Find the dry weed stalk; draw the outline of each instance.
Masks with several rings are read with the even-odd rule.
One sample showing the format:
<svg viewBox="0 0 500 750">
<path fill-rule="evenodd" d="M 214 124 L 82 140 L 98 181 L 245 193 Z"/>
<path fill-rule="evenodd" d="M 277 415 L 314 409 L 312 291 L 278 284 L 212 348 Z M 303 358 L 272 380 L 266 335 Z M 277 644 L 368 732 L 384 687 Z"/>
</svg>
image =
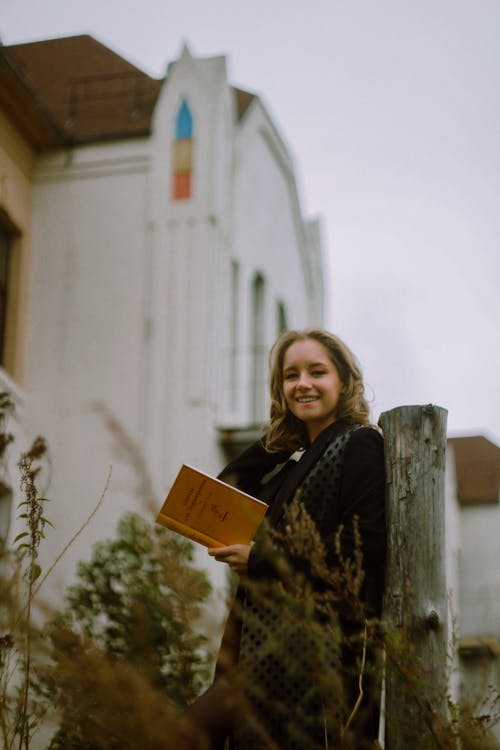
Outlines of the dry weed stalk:
<svg viewBox="0 0 500 750">
<path fill-rule="evenodd" d="M 211 587 L 204 574 L 192 567 L 194 545 L 160 526 L 154 526 L 137 514 L 127 514 L 120 520 L 116 538 L 95 544 L 91 561 L 78 565 L 78 581 L 67 591 L 65 611 L 50 627 L 54 644 L 52 668 L 45 673 L 45 691 L 61 713 L 60 728 L 53 739 L 52 747 L 81 748 L 181 748 L 189 742 L 201 747 L 193 729 L 171 719 L 207 685 L 211 661 L 205 638 L 199 634 L 200 616 Z M 98 404 L 91 407 L 102 416 L 113 439 L 114 453 L 132 470 L 134 492 L 147 516 L 152 516 L 156 500 L 143 454 L 117 419 L 103 406 Z M 80 701 L 81 674 L 85 674 L 83 685 L 85 694 L 93 696 L 91 711 L 87 699 Z M 73 644 L 70 649 L 60 647 L 63 643 Z"/>
<path fill-rule="evenodd" d="M 53 750 L 133 750 L 205 750 L 206 744 L 195 728 L 177 720 L 179 708 L 194 697 L 206 680 L 207 658 L 202 641 L 190 630 L 206 591 L 202 581 L 191 575 L 190 545 L 162 530 L 145 526 L 128 536 L 116 556 L 116 571 L 124 571 L 125 549 L 130 553 L 132 578 L 98 576 L 90 562 L 86 569 L 86 586 L 68 593 L 68 607 L 51 631 L 54 645 L 51 665 L 44 664 L 45 683 L 33 685 L 33 657 L 47 657 L 32 621 L 31 605 L 36 592 L 51 570 L 37 580 L 37 552 L 44 530 L 43 500 L 36 492 L 37 462 L 41 456 L 41 443 L 25 456 L 22 468 L 28 531 L 17 541 L 28 575 L 22 579 L 19 567 L 1 568 L 2 626 L 0 633 L 0 732 L 5 750 L 28 750 L 35 725 L 42 718 L 37 706 L 51 705 L 60 712 L 61 726 L 51 745 Z M 328 696 L 321 719 L 335 735 L 343 734 L 338 746 L 346 750 L 363 750 L 362 743 L 357 742 L 355 728 L 359 707 L 355 702 L 347 705 L 340 676 L 341 633 L 338 618 L 339 609 L 358 620 L 362 609 L 359 599 L 363 578 L 361 545 L 358 533 L 354 557 L 342 556 L 341 529 L 334 544 L 341 566 L 333 571 L 313 522 L 299 503 L 292 507 L 286 541 L 287 556 L 277 559 L 278 583 L 260 582 L 251 585 L 252 597 L 275 614 L 280 627 L 265 634 L 261 649 L 281 662 L 286 679 L 299 680 L 305 663 L 315 679 L 309 691 L 305 691 L 293 716 L 283 714 L 284 706 L 275 700 L 273 710 L 282 714 L 288 738 L 309 749 L 310 730 L 319 717 L 310 708 L 317 705 L 318 696 Z M 378 628 L 369 627 L 359 649 L 359 695 L 364 689 L 366 679 L 379 679 L 379 663 L 365 658 L 370 649 L 385 646 L 386 661 L 403 675 L 416 707 L 425 717 L 431 732 L 418 749 L 456 750 L 458 740 L 462 750 L 499 750 L 487 731 L 498 717 L 499 695 L 489 693 L 489 706 L 476 705 L 472 711 L 451 705 L 451 718 L 440 715 L 420 698 L 422 681 L 428 677 L 413 658 L 411 643 L 398 633 L 381 634 Z M 115 439 L 138 478 L 136 490 L 151 507 L 153 493 L 142 454 L 111 414 L 100 408 Z M 230 675 L 243 698 L 273 700 L 272 696 L 262 696 L 249 674 Z M 164 637 L 166 623 L 177 646 L 169 650 Z M 0 456 L 12 438 L 0 434 Z M 22 676 L 19 692 L 12 689 L 12 679 Z M 6 405 L 0 393 L 0 418 Z M 30 690 L 38 690 L 35 701 L 30 699 Z M 3 560 L 13 557 L 3 550 Z M 266 747 L 274 747 L 268 737 Z"/>
<path fill-rule="evenodd" d="M 35 595 L 69 547 L 94 515 L 103 499 L 107 485 L 96 508 L 60 553 L 44 576 L 37 561 L 39 548 L 45 536 L 45 528 L 52 525 L 44 513 L 46 499 L 39 494 L 37 482 L 43 464 L 48 462 L 47 447 L 43 437 L 36 437 L 30 449 L 21 454 L 17 463 L 20 474 L 20 487 L 25 499 L 18 505 L 21 512 L 18 517 L 25 527 L 14 539 L 12 549 L 0 545 L 0 600 L 2 604 L 0 611 L 0 731 L 4 750 L 11 750 L 16 746 L 21 750 L 29 750 L 33 735 L 46 713 L 48 706 L 37 693 L 34 661 L 39 663 L 47 658 L 46 643 L 41 632 L 39 622 L 35 623 L 33 608 Z M 5 421 L 14 413 L 14 407 L 8 393 L 0 393 L 0 458 L 4 457 L 6 449 L 13 441 L 13 436 L 5 431 Z"/>
<path fill-rule="evenodd" d="M 364 578 L 361 538 L 354 523 L 355 552 L 349 558 L 342 554 L 341 536 L 344 530 L 340 529 L 335 538 L 335 549 L 340 568 L 333 568 L 328 563 L 324 547 L 313 521 L 299 502 L 295 502 L 290 511 L 286 537 L 273 532 L 269 550 L 279 582 L 255 581 L 247 584 L 253 601 L 268 612 L 267 619 L 277 624 L 266 631 L 250 612 L 245 615 L 250 628 L 259 628 L 260 651 L 263 659 L 271 658 L 280 662 L 285 682 L 295 680 L 307 662 L 307 675 L 314 674 L 316 694 L 304 692 L 292 715 L 286 715 L 286 708 L 252 681 L 252 674 L 230 670 L 230 677 L 243 696 L 241 706 L 245 706 L 245 697 L 254 705 L 264 702 L 280 715 L 286 732 L 283 743 L 294 742 L 306 750 L 318 750 L 325 747 L 324 742 L 310 739 L 317 715 L 310 711 L 320 695 L 329 697 L 324 716 L 331 735 L 339 738 L 333 747 L 351 750 L 374 747 L 357 736 L 356 724 L 366 683 L 378 683 L 384 668 L 378 656 L 384 651 L 386 668 L 397 671 L 417 713 L 423 717 L 429 733 L 411 750 L 500 750 L 491 730 L 499 718 L 500 699 L 498 693 L 490 688 L 485 702 L 470 709 L 449 702 L 449 712 L 438 711 L 433 702 L 421 697 L 428 694 L 429 671 L 417 661 L 410 637 L 398 631 L 384 631 L 375 622 L 368 622 L 366 631 L 355 629 L 352 634 L 358 655 L 358 700 L 348 705 L 340 677 L 342 638 L 338 614 L 362 622 L 364 608 L 359 598 Z M 263 748 L 274 750 L 273 741 L 262 733 Z M 276 547 L 285 549 L 285 554 L 278 557 Z"/>
<path fill-rule="evenodd" d="M 44 515 L 44 499 L 38 493 L 36 482 L 46 451 L 45 441 L 39 437 L 34 440 L 30 449 L 21 454 L 18 463 L 20 474 L 20 487 L 25 499 L 18 505 L 21 512 L 17 518 L 25 522 L 25 530 L 18 534 L 13 543 L 15 549 L 2 548 L 0 559 L 0 578 L 3 591 L 1 616 L 0 653 L 0 727 L 5 750 L 9 750 L 16 745 L 20 750 L 29 748 L 31 737 L 40 717 L 40 712 L 30 699 L 30 686 L 32 671 L 33 648 L 36 632 L 32 620 L 32 599 L 34 584 L 40 573 L 40 567 L 37 562 L 39 546 L 44 536 L 45 527 L 51 523 Z M 0 455 L 3 459 L 6 450 L 13 440 L 13 436 L 5 431 L 5 423 L 15 410 L 8 393 L 1 393 L 0 398 Z"/>
<path fill-rule="evenodd" d="M 325 747 L 325 731 L 330 738 L 342 738 L 342 747 L 361 749 L 357 724 L 361 708 L 358 694 L 354 699 L 345 695 L 342 674 L 342 651 L 349 645 L 360 657 L 357 679 L 360 690 L 364 692 L 366 679 L 370 680 L 372 668 L 366 657 L 369 639 L 371 654 L 373 641 L 372 628 L 363 631 L 364 609 L 359 596 L 363 582 L 362 555 L 357 551 L 351 558 L 341 557 L 340 568 L 332 568 L 314 522 L 299 502 L 294 502 L 287 516 L 288 524 L 286 536 L 273 531 L 261 541 L 277 579 L 245 581 L 247 593 L 241 612 L 254 641 L 258 642 L 259 659 L 270 663 L 274 672 L 280 675 L 280 684 L 295 690 L 293 710 L 261 682 L 256 683 L 251 672 L 242 667 L 234 669 L 229 653 L 226 659 L 235 693 L 240 695 L 240 710 L 248 714 L 248 705 L 260 706 L 277 717 L 283 732 L 279 747 L 299 747 L 305 750 L 319 750 Z M 253 729 L 260 737 L 260 746 L 266 750 L 274 750 L 276 743 L 254 717 Z M 356 619 L 357 624 L 349 635 L 340 628 L 339 612 Z M 339 552 L 343 529 L 332 542 Z M 354 535 L 359 546 L 359 535 L 356 530 Z"/>
</svg>

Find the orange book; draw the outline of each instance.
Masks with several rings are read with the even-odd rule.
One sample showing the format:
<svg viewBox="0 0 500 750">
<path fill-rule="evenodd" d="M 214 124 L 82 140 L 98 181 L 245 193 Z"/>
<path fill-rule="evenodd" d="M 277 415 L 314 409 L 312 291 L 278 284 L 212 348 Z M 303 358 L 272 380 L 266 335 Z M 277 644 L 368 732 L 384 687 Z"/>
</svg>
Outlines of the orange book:
<svg viewBox="0 0 500 750">
<path fill-rule="evenodd" d="M 184 464 L 171 488 L 157 517 L 156 522 L 192 540 L 208 547 L 219 547 L 234 544 L 250 544 L 268 508 L 267 504 L 241 491 L 190 466 Z"/>
</svg>

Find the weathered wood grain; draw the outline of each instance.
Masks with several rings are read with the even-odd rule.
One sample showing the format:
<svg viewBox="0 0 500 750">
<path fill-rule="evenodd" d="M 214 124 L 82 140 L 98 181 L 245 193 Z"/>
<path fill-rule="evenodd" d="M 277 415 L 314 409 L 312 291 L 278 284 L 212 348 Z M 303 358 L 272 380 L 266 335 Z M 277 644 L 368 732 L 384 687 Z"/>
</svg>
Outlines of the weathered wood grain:
<svg viewBox="0 0 500 750">
<path fill-rule="evenodd" d="M 388 552 L 384 620 L 387 635 L 386 658 L 386 719 L 385 750 L 406 750 L 428 746 L 425 737 L 430 741 L 433 734 L 439 731 L 439 718 L 444 715 L 446 700 L 447 624 L 447 600 L 445 574 L 444 485 L 447 411 L 439 406 L 400 406 L 381 415 L 379 422 L 384 434 L 387 483 Z"/>
</svg>

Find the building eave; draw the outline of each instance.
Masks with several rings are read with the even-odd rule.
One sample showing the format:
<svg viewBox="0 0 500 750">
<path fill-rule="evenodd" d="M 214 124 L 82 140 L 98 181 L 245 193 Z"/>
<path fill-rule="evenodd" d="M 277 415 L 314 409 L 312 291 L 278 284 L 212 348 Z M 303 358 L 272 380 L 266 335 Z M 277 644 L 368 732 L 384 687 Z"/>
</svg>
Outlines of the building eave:
<svg viewBox="0 0 500 750">
<path fill-rule="evenodd" d="M 31 90 L 4 49 L 0 48 L 0 106 L 35 150 L 41 150 L 63 145 L 66 139 L 64 135 L 39 101 L 36 93 Z"/>
</svg>

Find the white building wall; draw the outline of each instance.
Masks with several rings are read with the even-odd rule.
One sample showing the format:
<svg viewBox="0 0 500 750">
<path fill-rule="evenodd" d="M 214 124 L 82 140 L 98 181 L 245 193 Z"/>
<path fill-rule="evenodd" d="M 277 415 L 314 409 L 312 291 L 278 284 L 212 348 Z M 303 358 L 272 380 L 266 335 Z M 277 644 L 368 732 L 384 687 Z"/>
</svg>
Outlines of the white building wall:
<svg viewBox="0 0 500 750">
<path fill-rule="evenodd" d="M 500 689 L 500 660 L 498 646 L 500 639 L 500 549 L 498 543 L 500 532 L 500 508 L 498 503 L 493 505 L 463 506 L 460 515 L 461 552 L 460 563 L 460 633 L 462 645 L 460 664 L 462 701 L 476 713 L 481 714 L 488 710 L 490 700 Z M 495 739 L 500 740 L 500 722 L 493 727 Z"/>
<path fill-rule="evenodd" d="M 118 148 L 98 147 L 77 150 L 69 161 L 63 154 L 41 160 L 34 189 L 33 256 L 26 386 L 27 411 L 33 429 L 48 437 L 54 469 L 49 495 L 54 499 L 49 511 L 56 525 L 57 548 L 63 545 L 86 518 L 104 488 L 109 465 L 113 464 L 112 488 L 92 527 L 74 544 L 67 557 L 65 567 L 89 552 L 89 540 L 114 532 L 118 510 L 134 507 L 133 484 L 111 448 L 112 438 L 104 426 L 103 418 L 91 408 L 100 403 L 117 416 L 127 432 L 139 441 L 143 433 L 146 284 L 146 252 L 145 211 L 148 177 L 148 161 L 132 142 Z M 45 553 L 53 557 L 54 547 Z"/>
<path fill-rule="evenodd" d="M 500 506 L 496 504 L 479 506 L 462 507 L 460 517 L 462 545 L 460 567 L 461 635 L 463 639 L 478 637 L 500 639 L 500 547 L 498 543 L 500 536 Z"/>
<path fill-rule="evenodd" d="M 447 587 L 450 606 L 449 612 L 450 652 L 452 659 L 448 666 L 450 695 L 454 701 L 466 704 L 477 713 L 481 713 L 481 703 L 488 691 L 488 684 L 498 690 L 500 683 L 500 670 L 497 647 L 500 636 L 500 557 L 497 541 L 500 531 L 500 511 L 498 505 L 460 505 L 458 501 L 455 471 L 455 459 L 453 446 L 448 442 L 445 492 L 446 514 L 445 538 Z M 495 735 L 500 739 L 500 726 L 496 726 Z"/>
<path fill-rule="evenodd" d="M 309 321 L 309 311 L 303 257 L 306 248 L 291 161 L 285 149 L 260 102 L 255 100 L 248 111 L 240 127 L 236 144 L 234 190 L 234 257 L 240 265 L 240 278 L 242 301 L 240 332 L 239 369 L 237 401 L 238 409 L 233 418 L 236 423 L 252 421 L 248 395 L 251 391 L 252 357 L 250 334 L 252 328 L 251 311 L 251 290 L 256 273 L 261 273 L 265 282 L 265 343 L 269 349 L 277 336 L 277 302 L 283 302 L 287 311 L 288 327 L 305 327 Z M 267 391 L 263 384 L 262 395 L 263 403 L 267 404 Z"/>
<path fill-rule="evenodd" d="M 227 279 L 219 277 L 229 255 L 229 181 L 232 145 L 232 100 L 227 82 L 224 58 L 196 61 L 185 48 L 179 61 L 170 67 L 168 81 L 158 101 L 154 117 L 154 133 L 151 140 L 153 192 L 151 206 L 151 222 L 155 232 L 156 269 L 153 294 L 155 352 L 154 381 L 150 406 L 153 433 L 158 436 L 155 463 L 170 482 L 182 461 L 194 463 L 211 472 L 222 463 L 215 432 L 216 415 L 218 407 L 216 376 L 220 351 L 228 345 L 227 296 Z M 193 117 L 193 198 L 183 201 L 170 201 L 172 140 L 176 115 L 183 98 L 187 101 Z"/>
<path fill-rule="evenodd" d="M 182 462 L 192 463 L 207 471 L 218 472 L 224 461 L 219 445 L 218 426 L 251 424 L 249 371 L 252 279 L 260 271 L 265 279 L 264 342 L 269 347 L 277 336 L 277 300 L 285 304 L 290 327 L 307 326 L 311 309 L 303 259 L 307 250 L 291 162 L 265 110 L 256 99 L 241 124 L 235 121 L 234 93 L 228 84 L 224 58 L 194 59 L 185 48 L 178 62 L 172 65 L 156 106 L 150 138 L 75 148 L 39 159 L 34 192 L 33 256 L 26 392 L 30 424 L 49 439 L 53 460 L 50 515 L 57 525 L 41 563 L 45 567 L 90 513 L 104 486 L 109 464 L 113 464 L 111 485 L 101 510 L 66 556 L 62 575 L 67 581 L 76 560 L 89 557 L 92 542 L 113 534 L 118 519 L 126 509 L 140 509 L 133 494 L 136 483 L 132 469 L 116 451 L 116 442 L 99 414 L 88 407 L 99 402 L 120 421 L 130 438 L 140 447 L 152 479 L 157 509 Z M 194 121 L 193 198 L 182 201 L 171 201 L 172 143 L 176 114 L 183 98 L 188 102 Z M 229 356 L 232 313 L 230 289 L 231 261 L 239 262 L 241 293 L 237 298 L 238 346 L 236 403 L 229 392 Z M 224 580 L 225 567 L 211 563 L 216 582 Z M 207 564 L 206 551 L 200 550 L 200 562 Z"/>
<path fill-rule="evenodd" d="M 304 250 L 302 219 L 297 213 L 293 192 L 294 188 L 292 166 L 260 103 L 255 100 L 242 124 L 237 143 L 237 169 L 234 182 L 235 220 L 234 255 L 245 264 L 247 278 L 252 277 L 254 270 L 265 269 L 267 282 L 272 290 L 272 299 L 282 298 L 288 302 L 291 327 L 306 324 L 308 311 L 304 276 L 301 256 Z M 276 331 L 274 326 L 268 333 L 273 339 Z"/>
</svg>

